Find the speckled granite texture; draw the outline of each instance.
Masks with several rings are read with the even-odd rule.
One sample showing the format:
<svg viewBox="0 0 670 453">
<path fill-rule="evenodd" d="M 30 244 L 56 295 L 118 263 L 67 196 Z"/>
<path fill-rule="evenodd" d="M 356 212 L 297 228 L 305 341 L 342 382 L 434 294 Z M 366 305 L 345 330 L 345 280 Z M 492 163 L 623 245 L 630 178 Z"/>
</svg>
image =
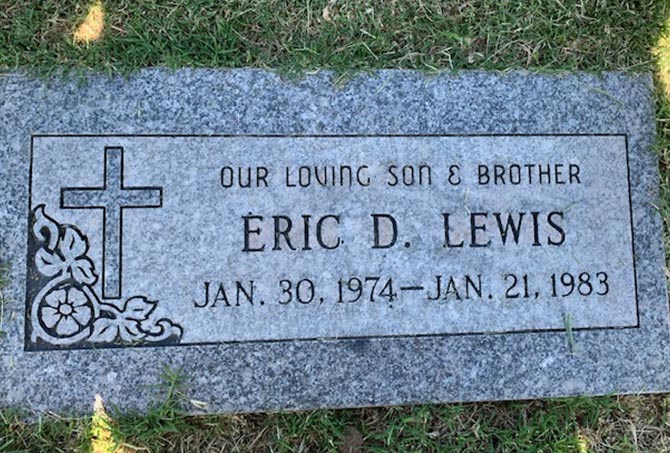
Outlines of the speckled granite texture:
<svg viewBox="0 0 670 453">
<path fill-rule="evenodd" d="M 187 378 L 189 397 L 207 403 L 209 412 L 229 412 L 457 401 L 517 399 L 573 395 L 669 391 L 670 387 L 670 338 L 660 219 L 654 207 L 658 199 L 657 162 L 651 148 L 655 136 L 651 77 L 606 73 L 599 76 L 580 74 L 556 76 L 515 73 L 504 75 L 474 72 L 429 77 L 409 71 L 383 71 L 357 77 L 340 87 L 332 85 L 332 74 L 320 73 L 300 81 L 283 81 L 275 74 L 258 70 L 144 70 L 127 79 L 91 76 L 86 83 L 36 80 L 15 72 L 0 77 L 0 260 L 10 266 L 1 329 L 6 333 L 0 340 L 0 406 L 16 406 L 38 411 L 54 410 L 69 413 L 90 412 L 94 396 L 99 393 L 107 404 L 126 409 L 142 409 L 161 393 L 157 386 L 164 366 L 180 369 Z M 626 329 L 574 331 L 575 346 L 570 349 L 565 331 L 502 334 L 477 334 L 452 336 L 313 340 L 167 347 L 25 351 L 26 274 L 31 136 L 50 134 L 284 134 L 288 135 L 543 134 L 619 134 L 627 137 L 637 280 L 639 327 L 632 327 L 632 314 L 623 311 L 615 321 Z M 607 166 L 621 158 L 613 143 L 610 163 L 606 147 L 598 151 L 605 172 L 622 170 Z M 627 209 L 627 200 L 617 200 L 610 209 Z M 153 192 L 146 203 L 158 203 Z"/>
</svg>

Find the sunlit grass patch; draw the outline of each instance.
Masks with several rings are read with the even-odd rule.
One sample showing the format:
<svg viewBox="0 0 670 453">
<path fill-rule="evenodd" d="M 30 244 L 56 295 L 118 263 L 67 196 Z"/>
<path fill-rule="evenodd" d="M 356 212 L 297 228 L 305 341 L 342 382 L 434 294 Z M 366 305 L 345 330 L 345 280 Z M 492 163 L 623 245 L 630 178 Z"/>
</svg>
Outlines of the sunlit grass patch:
<svg viewBox="0 0 670 453">
<path fill-rule="evenodd" d="M 107 413 L 100 395 L 95 395 L 93 414 L 91 418 L 90 435 L 90 444 L 92 453 L 129 453 L 135 451 L 118 444 L 120 443 L 115 440 L 112 430 L 113 420 Z"/>
<path fill-rule="evenodd" d="M 99 1 L 89 7 L 88 13 L 83 21 L 76 29 L 73 35 L 74 42 L 87 44 L 101 38 L 104 29 L 105 17 L 105 12 L 102 3 Z"/>
<path fill-rule="evenodd" d="M 659 35 L 657 42 L 652 51 L 653 56 L 656 58 L 656 77 L 662 94 L 670 98 L 670 19 L 668 19 L 665 24 Z"/>
</svg>

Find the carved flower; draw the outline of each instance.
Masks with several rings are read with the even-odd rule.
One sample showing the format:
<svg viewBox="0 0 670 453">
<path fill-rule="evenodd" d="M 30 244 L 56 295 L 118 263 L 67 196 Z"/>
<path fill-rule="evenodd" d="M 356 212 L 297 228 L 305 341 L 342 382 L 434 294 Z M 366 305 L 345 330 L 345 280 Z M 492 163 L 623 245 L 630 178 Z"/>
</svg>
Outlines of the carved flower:
<svg viewBox="0 0 670 453">
<path fill-rule="evenodd" d="M 57 289 L 47 294 L 44 299 L 46 305 L 41 308 L 41 318 L 47 328 L 54 329 L 59 336 L 67 337 L 75 334 L 87 326 L 92 317 L 92 311 L 87 296 L 79 289 L 73 287 L 65 289 Z"/>
</svg>

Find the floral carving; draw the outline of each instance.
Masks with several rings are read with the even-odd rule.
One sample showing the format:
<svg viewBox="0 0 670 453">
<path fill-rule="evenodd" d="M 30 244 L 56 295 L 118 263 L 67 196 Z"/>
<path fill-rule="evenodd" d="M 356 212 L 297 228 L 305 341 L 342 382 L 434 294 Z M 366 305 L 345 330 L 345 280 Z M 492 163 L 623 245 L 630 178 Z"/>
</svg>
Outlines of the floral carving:
<svg viewBox="0 0 670 453">
<path fill-rule="evenodd" d="M 29 310 L 32 343 L 44 343 L 54 346 L 76 346 L 93 347 L 97 345 L 172 344 L 180 342 L 183 332 L 181 326 L 165 318 L 156 319 L 154 313 L 158 303 L 143 296 L 134 296 L 124 300 L 109 300 L 98 297 L 94 287 L 99 278 L 93 262 L 88 256 L 89 246 L 87 237 L 73 225 L 61 225 L 46 214 L 44 205 L 39 205 L 33 210 L 32 221 L 31 256 L 32 262 L 30 267 L 31 281 L 37 283 L 29 293 L 31 299 Z"/>
<path fill-rule="evenodd" d="M 48 329 L 53 329 L 57 335 L 64 337 L 71 335 L 75 333 L 88 325 L 92 317 L 92 309 L 88 300 L 84 293 L 75 287 L 65 289 L 56 289 L 45 295 L 45 305 L 41 306 L 40 316 L 43 322 Z"/>
</svg>

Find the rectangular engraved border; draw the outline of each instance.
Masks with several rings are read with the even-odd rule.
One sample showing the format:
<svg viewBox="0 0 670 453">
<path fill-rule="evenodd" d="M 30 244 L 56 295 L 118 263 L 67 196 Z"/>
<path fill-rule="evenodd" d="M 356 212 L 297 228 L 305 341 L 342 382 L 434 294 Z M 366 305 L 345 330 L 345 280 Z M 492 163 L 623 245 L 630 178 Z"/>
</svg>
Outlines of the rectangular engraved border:
<svg viewBox="0 0 670 453">
<path fill-rule="evenodd" d="M 630 162 L 628 140 L 628 134 L 622 133 L 527 133 L 419 134 L 256 134 L 191 134 L 181 133 L 131 134 L 126 133 L 118 134 L 109 133 L 101 134 L 57 134 L 31 134 L 30 139 L 28 207 L 27 216 L 29 220 L 32 210 L 32 198 L 34 143 L 34 138 L 64 138 L 91 137 L 95 138 L 114 137 L 130 138 L 137 137 L 143 138 L 180 137 L 188 138 L 247 137 L 280 138 L 327 138 L 338 137 L 342 138 L 401 137 L 534 137 L 624 137 L 625 148 L 631 247 L 633 262 L 633 270 L 636 318 L 636 324 L 628 326 L 586 327 L 570 329 L 574 331 L 600 331 L 640 329 L 639 301 L 633 213 L 630 174 Z M 30 305 L 28 288 L 29 282 L 26 277 L 26 296 L 24 320 L 24 351 L 131 348 L 228 345 L 254 343 L 265 343 L 319 341 L 339 341 L 367 339 L 440 337 L 490 335 L 531 334 L 563 332 L 567 330 L 559 328 L 442 333 L 391 335 L 378 335 L 284 339 L 197 342 L 162 345 L 148 343 L 129 346 L 125 345 L 106 344 L 94 347 L 84 346 L 59 347 L 55 346 L 37 346 L 29 341 L 29 315 Z M 30 266 L 29 246 L 26 245 L 27 256 L 26 267 Z M 28 221 L 28 239 L 30 235 L 30 226 Z"/>
</svg>

